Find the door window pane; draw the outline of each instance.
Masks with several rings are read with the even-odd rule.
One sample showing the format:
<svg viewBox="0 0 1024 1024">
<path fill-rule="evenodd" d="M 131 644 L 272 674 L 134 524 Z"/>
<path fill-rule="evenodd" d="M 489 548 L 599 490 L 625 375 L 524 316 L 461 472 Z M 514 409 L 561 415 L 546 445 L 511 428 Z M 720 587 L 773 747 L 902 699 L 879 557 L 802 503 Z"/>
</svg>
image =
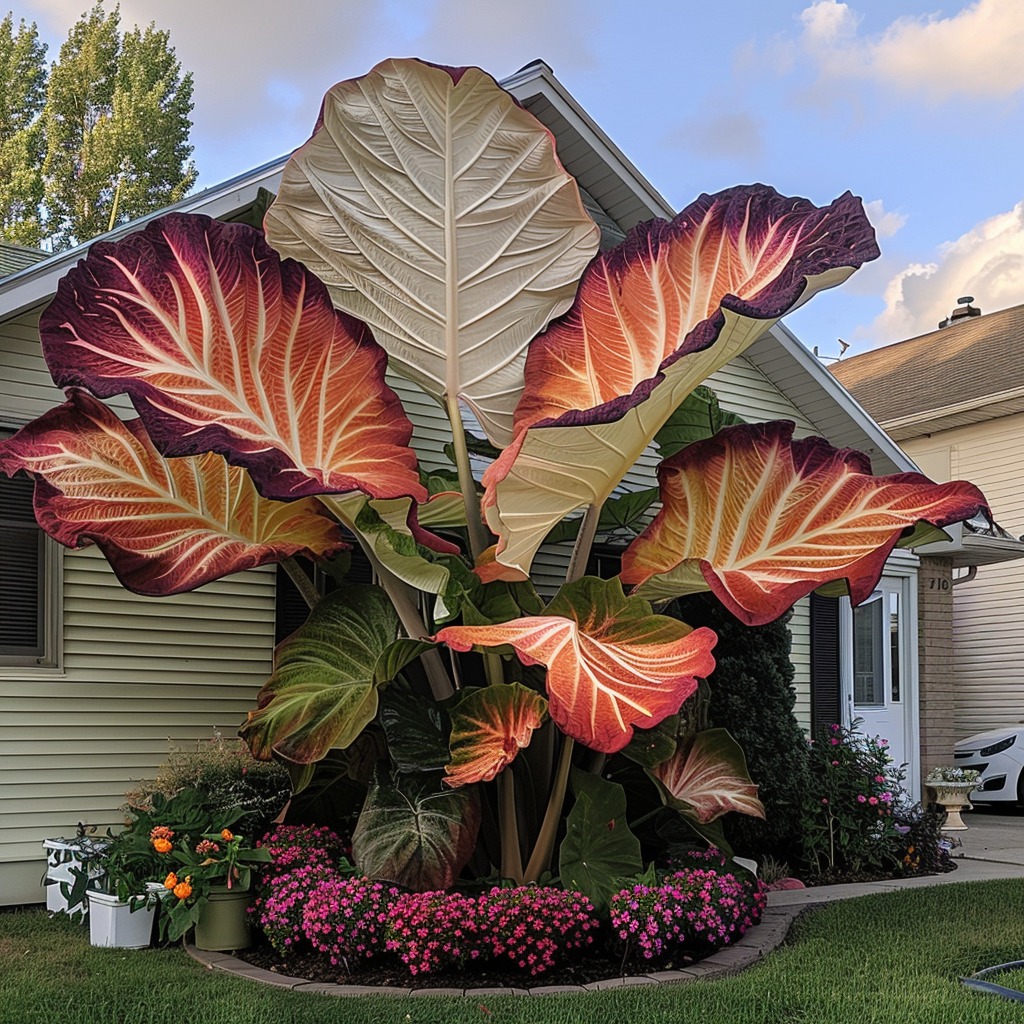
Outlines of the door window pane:
<svg viewBox="0 0 1024 1024">
<path fill-rule="evenodd" d="M 882 641 L 884 605 L 880 595 L 875 595 L 866 602 L 853 609 L 853 641 L 854 705 L 881 706 L 885 704 L 885 685 L 883 656 L 885 651 Z"/>
<path fill-rule="evenodd" d="M 891 696 L 892 702 L 899 702 L 901 698 L 900 651 L 900 629 L 899 594 L 895 592 L 888 593 L 890 666 L 890 676 Z"/>
</svg>

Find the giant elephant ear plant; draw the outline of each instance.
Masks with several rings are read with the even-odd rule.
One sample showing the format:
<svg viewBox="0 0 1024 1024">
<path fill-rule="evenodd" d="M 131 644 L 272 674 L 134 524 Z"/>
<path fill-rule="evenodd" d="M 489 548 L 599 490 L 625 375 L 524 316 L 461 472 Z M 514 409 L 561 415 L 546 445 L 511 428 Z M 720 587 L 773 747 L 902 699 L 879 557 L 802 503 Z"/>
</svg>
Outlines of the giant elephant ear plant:
<svg viewBox="0 0 1024 1024">
<path fill-rule="evenodd" d="M 525 881 L 554 871 L 601 902 L 613 884 L 644 869 L 626 797 L 657 805 L 704 828 L 727 811 L 763 814 L 740 750 L 723 730 L 695 732 L 684 705 L 713 669 L 714 634 L 656 613 L 651 603 L 709 589 L 746 623 L 769 622 L 817 587 L 844 582 L 854 602 L 870 594 L 890 550 L 923 521 L 938 527 L 976 515 L 986 500 L 970 483 L 934 484 L 915 473 L 875 478 L 865 457 L 814 438 L 793 441 L 790 423 L 699 429 L 660 466 L 660 512 L 624 553 L 621 577 L 605 581 L 583 575 L 594 536 L 626 473 L 707 376 L 738 356 L 782 315 L 878 255 L 859 200 L 847 193 L 822 209 L 759 184 L 702 196 L 671 221 L 648 221 L 606 253 L 548 131 L 482 71 L 394 59 L 327 92 L 312 138 L 292 156 L 262 230 L 174 213 L 117 242 L 101 242 L 65 277 L 39 323 L 46 361 L 69 400 L 0 445 L 0 470 L 33 475 L 38 523 L 66 546 L 98 543 L 126 588 L 145 595 L 176 594 L 237 570 L 304 555 L 340 569 L 350 543 L 360 544 L 375 569 L 375 585 L 346 584 L 320 601 L 308 586 L 309 621 L 277 648 L 273 672 L 241 732 L 256 753 L 308 767 L 339 749 L 370 767 L 366 799 L 353 840 L 356 865 L 368 874 L 422 890 L 449 886 L 468 872 Z M 452 472 L 428 478 L 410 445 L 412 426 L 384 368 L 414 380 L 443 410 L 451 427 Z M 535 552 L 569 521 L 577 534 L 564 585 L 545 602 L 529 579 Z M 128 394 L 139 417 L 124 423 L 99 399 Z M 485 437 L 473 444 L 463 427 L 467 409 Z M 479 450 L 499 450 L 478 481 Z"/>
</svg>

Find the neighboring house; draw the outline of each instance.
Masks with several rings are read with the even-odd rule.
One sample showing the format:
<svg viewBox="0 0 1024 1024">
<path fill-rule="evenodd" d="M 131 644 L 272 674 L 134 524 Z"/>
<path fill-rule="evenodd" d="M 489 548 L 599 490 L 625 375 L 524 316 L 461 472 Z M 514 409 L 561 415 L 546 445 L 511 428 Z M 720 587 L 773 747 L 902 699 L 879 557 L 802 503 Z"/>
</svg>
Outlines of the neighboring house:
<svg viewBox="0 0 1024 1024">
<path fill-rule="evenodd" d="M 147 599 L 124 591 L 96 548 L 66 552 L 40 534 L 32 520 L 27 482 L 0 481 L 0 596 L 6 609 L 0 622 L 0 904 L 41 900 L 42 838 L 72 834 L 79 820 L 104 828 L 117 822 L 124 791 L 132 781 L 151 776 L 169 748 L 209 738 L 215 726 L 230 735 L 242 721 L 271 667 L 275 633 L 289 629 L 284 587 L 273 567 L 248 571 L 173 598 Z M 792 418 L 800 435 L 821 434 L 838 446 L 865 450 L 880 475 L 911 469 L 909 460 L 784 326 L 779 324 L 710 380 L 725 407 L 750 420 Z M 555 134 L 561 160 L 576 177 L 607 245 L 644 220 L 674 212 L 568 94 L 545 64 L 536 62 L 502 83 Z M 81 249 L 51 257 L 0 282 L 0 427 L 12 431 L 63 399 L 50 381 L 40 353 L 37 323 L 60 278 L 85 252 Z M 891 558 L 879 593 L 898 610 L 898 632 L 884 616 L 857 633 L 860 644 L 887 652 L 875 665 L 889 697 L 871 709 L 870 728 L 889 737 L 899 758 L 911 762 L 911 785 L 917 786 L 917 557 L 900 551 Z M 841 694 L 853 691 L 853 660 L 840 601 L 800 601 L 791 620 L 798 717 L 804 728 L 851 716 Z M 250 214 L 260 189 L 277 190 L 283 159 L 181 202 L 175 208 L 233 220 Z M 444 465 L 440 450 L 449 430 L 439 408 L 412 384 L 392 379 L 415 425 L 414 443 L 425 466 Z M 567 559 L 564 550 L 542 550 L 534 568 L 551 589 Z M 652 454 L 628 477 L 631 486 L 652 486 L 656 461 Z M 117 237 L 140 226 L 138 221 L 105 237 Z M 890 680 L 892 665 L 898 665 L 898 693 Z M 112 402 L 124 414 L 132 414 L 127 401 Z"/>
<path fill-rule="evenodd" d="M 985 315 L 967 300 L 934 332 L 837 362 L 830 368 L 836 377 L 901 446 L 927 476 L 938 481 L 969 479 L 984 491 L 1001 526 L 1012 536 L 1024 531 L 1024 305 Z M 995 553 L 1020 549 L 1011 536 L 993 537 L 973 531 L 966 524 L 960 529 L 948 596 L 953 608 L 952 652 L 946 667 L 935 666 L 941 677 L 941 702 L 954 738 L 1024 721 L 1024 560 L 990 562 Z"/>
</svg>

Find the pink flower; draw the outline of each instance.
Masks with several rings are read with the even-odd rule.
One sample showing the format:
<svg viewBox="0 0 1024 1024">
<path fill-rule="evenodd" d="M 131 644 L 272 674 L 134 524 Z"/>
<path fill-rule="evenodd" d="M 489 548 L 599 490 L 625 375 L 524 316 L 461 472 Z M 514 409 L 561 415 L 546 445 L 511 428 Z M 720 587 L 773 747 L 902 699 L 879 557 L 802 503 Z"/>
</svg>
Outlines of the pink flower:
<svg viewBox="0 0 1024 1024">
<path fill-rule="evenodd" d="M 871 796 L 868 800 L 868 803 L 873 806 L 877 805 L 879 801 L 875 796 Z"/>
<path fill-rule="evenodd" d="M 866 802 L 867 798 L 863 794 L 859 794 L 856 798 L 857 802 L 862 804 Z"/>
<path fill-rule="evenodd" d="M 830 739 L 830 744 L 834 746 L 840 745 L 840 741 L 838 738 L 834 737 Z"/>
</svg>

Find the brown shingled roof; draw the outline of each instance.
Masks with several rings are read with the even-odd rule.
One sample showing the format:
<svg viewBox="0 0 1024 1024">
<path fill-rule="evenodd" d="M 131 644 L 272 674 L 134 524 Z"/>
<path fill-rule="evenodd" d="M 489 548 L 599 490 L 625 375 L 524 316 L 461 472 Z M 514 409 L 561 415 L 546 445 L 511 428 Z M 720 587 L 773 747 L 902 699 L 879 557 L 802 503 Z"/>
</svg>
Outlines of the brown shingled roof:
<svg viewBox="0 0 1024 1024">
<path fill-rule="evenodd" d="M 832 363 L 828 369 L 883 428 L 911 416 L 926 418 L 928 413 L 959 407 L 990 404 L 995 396 L 1007 396 L 1016 390 L 1024 390 L 1024 304 L 997 312 L 959 320 L 946 328 Z M 908 436 L 904 431 L 893 436 Z"/>
</svg>

